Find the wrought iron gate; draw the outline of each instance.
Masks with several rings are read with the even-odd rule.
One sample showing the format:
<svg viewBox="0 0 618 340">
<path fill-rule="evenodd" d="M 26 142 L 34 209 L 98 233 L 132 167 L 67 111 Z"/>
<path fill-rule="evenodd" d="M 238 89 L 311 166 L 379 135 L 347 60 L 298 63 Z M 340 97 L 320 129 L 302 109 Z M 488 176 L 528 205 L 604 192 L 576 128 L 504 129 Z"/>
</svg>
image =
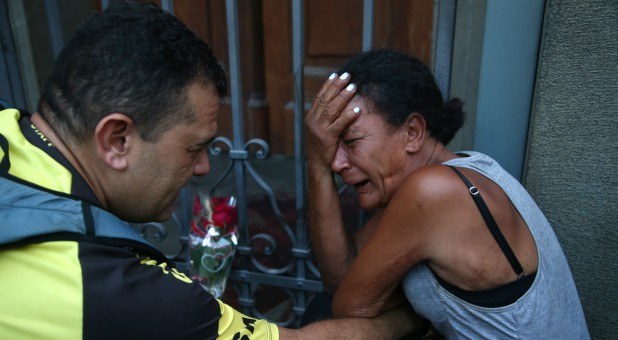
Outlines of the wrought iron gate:
<svg viewBox="0 0 618 340">
<path fill-rule="evenodd" d="M 164 223 L 150 223 L 133 226 L 177 263 L 179 268 L 187 271 L 189 266 L 188 239 L 192 198 L 198 190 L 207 190 L 213 197 L 216 190 L 233 177 L 238 206 L 240 236 L 235 263 L 228 282 L 234 305 L 248 315 L 265 318 L 284 326 L 295 327 L 299 325 L 300 318 L 313 294 L 322 290 L 319 274 L 311 259 L 311 246 L 306 224 L 306 198 L 303 118 L 304 114 L 303 79 L 304 64 L 303 17 L 303 0 L 292 0 L 293 63 L 294 81 L 294 156 L 292 161 L 294 175 L 290 177 L 294 189 L 293 218 L 284 216 L 276 193 L 255 167 L 256 162 L 263 162 L 270 158 L 270 147 L 263 139 L 244 140 L 243 121 L 238 44 L 237 0 L 226 0 L 226 11 L 229 51 L 230 94 L 233 117 L 233 138 L 219 137 L 210 145 L 211 161 L 222 165 L 221 169 L 210 174 L 212 180 L 206 189 L 203 182 L 197 179 L 184 188 L 172 219 Z M 434 65 L 437 80 L 444 94 L 448 95 L 456 0 L 438 0 L 438 13 Z M 247 177 L 256 183 L 273 215 L 272 228 L 266 230 L 251 231 L 247 190 Z M 363 50 L 371 49 L 373 33 L 373 0 L 363 0 Z M 57 1 L 49 0 L 46 4 L 50 25 L 51 40 L 56 54 L 62 41 L 58 21 Z M 162 0 L 161 4 L 163 9 L 173 13 L 173 0 Z M 275 261 L 277 265 L 267 259 L 283 252 L 287 261 Z M 109 1 L 102 1 L 102 8 L 107 7 Z M 275 229 L 280 232 L 277 236 L 271 232 Z"/>
</svg>

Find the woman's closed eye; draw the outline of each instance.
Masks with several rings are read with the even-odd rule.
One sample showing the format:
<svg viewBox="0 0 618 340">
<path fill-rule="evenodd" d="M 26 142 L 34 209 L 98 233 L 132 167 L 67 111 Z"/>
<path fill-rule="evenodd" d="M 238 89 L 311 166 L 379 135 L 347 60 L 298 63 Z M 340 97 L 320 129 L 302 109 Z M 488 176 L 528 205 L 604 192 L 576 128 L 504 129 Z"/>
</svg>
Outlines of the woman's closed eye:
<svg viewBox="0 0 618 340">
<path fill-rule="evenodd" d="M 343 138 L 341 139 L 343 143 L 347 146 L 352 146 L 357 142 L 361 140 L 365 139 L 366 136 L 359 136 L 357 137 L 349 137 Z"/>
<path fill-rule="evenodd" d="M 347 139 L 342 139 L 342 141 L 345 145 L 349 146 L 352 145 L 360 139 L 361 138 L 345 138 Z"/>
</svg>

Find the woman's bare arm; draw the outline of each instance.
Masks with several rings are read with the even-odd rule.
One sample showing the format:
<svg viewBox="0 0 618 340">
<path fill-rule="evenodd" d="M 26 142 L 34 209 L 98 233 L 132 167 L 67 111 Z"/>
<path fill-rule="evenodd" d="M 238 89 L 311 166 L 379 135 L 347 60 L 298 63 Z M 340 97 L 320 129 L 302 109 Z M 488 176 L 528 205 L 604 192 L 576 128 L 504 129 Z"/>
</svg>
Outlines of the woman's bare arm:
<svg viewBox="0 0 618 340">
<path fill-rule="evenodd" d="M 392 295 L 400 293 L 397 289 L 406 272 L 413 266 L 427 257 L 428 246 L 435 228 L 431 228 L 434 215 L 432 211 L 425 209 L 436 201 L 428 199 L 426 189 L 422 178 L 408 178 L 393 197 L 384 211 L 371 235 L 346 273 L 334 297 L 333 306 L 333 316 L 338 317 L 373 317 L 392 306 Z"/>
<path fill-rule="evenodd" d="M 309 227 L 316 260 L 326 292 L 333 294 L 341 279 L 354 258 L 356 253 L 352 237 L 348 233 L 343 222 L 339 197 L 331 168 L 331 164 L 342 132 L 359 114 L 350 110 L 342 110 L 354 95 L 354 87 L 346 87 L 349 78 L 343 77 L 335 77 L 326 81 L 305 118 L 307 137 L 308 175 L 309 209 Z"/>
<path fill-rule="evenodd" d="M 390 310 L 374 318 L 347 318 L 321 321 L 310 324 L 302 328 L 296 330 L 283 328 L 279 328 L 280 339 L 309 340 L 329 339 L 348 340 L 364 339 L 369 340 L 399 339 L 418 330 L 421 326 L 420 318 L 415 314 L 409 306 L 400 306 L 400 307 Z"/>
</svg>

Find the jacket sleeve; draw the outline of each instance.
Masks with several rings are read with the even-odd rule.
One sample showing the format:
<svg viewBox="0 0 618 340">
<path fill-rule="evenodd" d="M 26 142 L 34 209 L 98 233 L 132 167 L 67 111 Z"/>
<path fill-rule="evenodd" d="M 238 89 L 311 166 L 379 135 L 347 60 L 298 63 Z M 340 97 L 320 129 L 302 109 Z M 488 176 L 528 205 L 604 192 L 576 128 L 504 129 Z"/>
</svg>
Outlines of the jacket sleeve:
<svg viewBox="0 0 618 340">
<path fill-rule="evenodd" d="M 182 273 L 164 263 L 160 263 L 147 257 L 139 257 L 129 249 L 103 246 L 92 244 L 82 244 L 80 248 L 80 259 L 82 263 L 84 292 L 84 339 L 132 338 L 165 339 L 278 339 L 278 330 L 276 326 L 263 320 L 257 320 L 244 315 L 218 300 L 204 290 L 199 283 L 194 282 Z"/>
</svg>

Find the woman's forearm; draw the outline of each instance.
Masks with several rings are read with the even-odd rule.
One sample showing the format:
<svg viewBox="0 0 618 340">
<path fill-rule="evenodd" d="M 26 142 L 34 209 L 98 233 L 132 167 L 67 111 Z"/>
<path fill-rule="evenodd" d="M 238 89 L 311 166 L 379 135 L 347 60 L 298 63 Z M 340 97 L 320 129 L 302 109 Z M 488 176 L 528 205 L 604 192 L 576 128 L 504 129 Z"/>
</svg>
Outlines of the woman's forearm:
<svg viewBox="0 0 618 340">
<path fill-rule="evenodd" d="M 335 182 L 331 170 L 309 165 L 309 225 L 312 242 L 312 246 L 324 286 L 327 293 L 333 294 L 356 254 L 352 237 L 347 231 L 342 218 L 341 206 Z"/>
</svg>

